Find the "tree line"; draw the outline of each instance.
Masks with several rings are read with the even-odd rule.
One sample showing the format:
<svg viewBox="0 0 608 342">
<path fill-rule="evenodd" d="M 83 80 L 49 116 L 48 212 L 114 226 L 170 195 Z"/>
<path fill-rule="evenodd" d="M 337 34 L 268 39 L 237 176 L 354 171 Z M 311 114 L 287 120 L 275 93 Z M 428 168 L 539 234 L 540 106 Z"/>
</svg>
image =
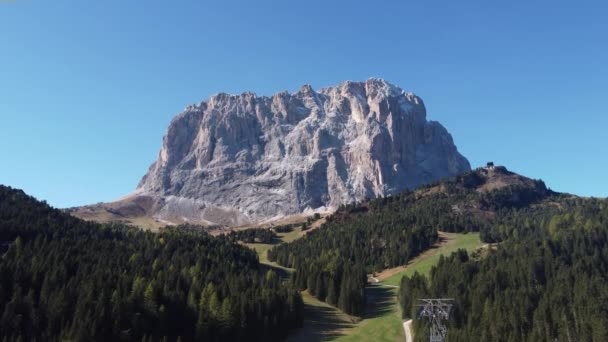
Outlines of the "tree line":
<svg viewBox="0 0 608 342">
<path fill-rule="evenodd" d="M 264 228 L 248 228 L 250 229 L 245 229 L 233 231 L 228 234 L 228 237 L 232 239 L 237 241 L 241 241 L 247 243 L 263 243 L 268 244 L 276 242 L 278 238 L 276 234 L 273 230 Z"/>
<path fill-rule="evenodd" d="M 567 196 L 552 192 L 539 180 L 531 180 L 516 175 L 501 167 L 497 167 L 492 175 L 511 183 L 495 189 L 478 190 L 491 180 L 484 170 L 475 170 L 425 186 L 415 191 L 405 191 L 400 194 L 342 206 L 318 229 L 291 243 L 277 246 L 268 252 L 269 259 L 287 267 L 295 268 L 294 283 L 299 289 L 305 289 L 318 298 L 336 306 L 350 314 L 360 315 L 364 312 L 366 275 L 389 268 L 403 265 L 436 242 L 438 230 L 450 232 L 480 232 L 482 240 L 489 242 L 499 242 L 514 236 L 521 239 L 538 230 L 536 222 L 544 222 L 567 206 Z"/>
<path fill-rule="evenodd" d="M 282 281 L 271 271 L 264 273 L 260 267 L 256 253 L 225 236 L 215 237 L 188 227 L 167 228 L 157 234 L 115 224 L 101 225 L 76 219 L 12 188 L 0 186 L 0 246 L 4 246 L 0 260 L 0 341 L 53 341 L 57 340 L 98 341 L 118 340 L 171 341 L 281 340 L 293 329 L 301 325 L 303 302 L 297 289 Z"/>
<path fill-rule="evenodd" d="M 402 279 L 399 298 L 405 317 L 416 317 L 415 299 L 426 297 L 445 297 L 456 298 L 447 339 L 453 341 L 608 341 L 608 201 L 595 199 L 563 199 L 551 206 L 509 211 L 496 220 L 490 231 L 498 232 L 502 241 L 497 250 L 482 258 L 473 258 L 463 250 L 441 259 L 428 278 L 417 274 Z M 428 341 L 428 326 L 426 322 L 415 320 L 416 341 Z"/>
<path fill-rule="evenodd" d="M 319 299 L 335 305 L 347 313 L 355 315 L 362 315 L 365 307 L 365 287 L 367 283 L 367 274 L 387 268 L 405 264 L 422 251 L 429 248 L 437 239 L 437 230 L 428 225 L 421 217 L 420 208 L 403 205 L 399 197 L 387 199 L 380 199 L 370 204 L 362 204 L 342 207 L 334 214 L 328 217 L 326 222 L 318 229 L 310 232 L 302 238 L 287 244 L 279 245 L 268 251 L 268 258 L 284 266 L 295 269 L 294 284 L 300 289 L 308 291 Z"/>
</svg>

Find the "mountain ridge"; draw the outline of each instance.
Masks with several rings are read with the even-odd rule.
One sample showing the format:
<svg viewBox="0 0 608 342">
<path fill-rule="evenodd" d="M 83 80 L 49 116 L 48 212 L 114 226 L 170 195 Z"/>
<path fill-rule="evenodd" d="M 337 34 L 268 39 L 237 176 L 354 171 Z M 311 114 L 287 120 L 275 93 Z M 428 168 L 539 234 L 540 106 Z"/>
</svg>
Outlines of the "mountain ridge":
<svg viewBox="0 0 608 342">
<path fill-rule="evenodd" d="M 342 204 L 392 194 L 471 169 L 470 164 L 458 151 L 449 132 L 437 121 L 428 121 L 422 99 L 382 79 L 373 78 L 363 82 L 347 81 L 333 87 L 325 87 L 316 91 L 308 84 L 292 94 L 285 91 L 269 96 L 259 96 L 250 92 L 234 95 L 219 93 L 196 105 L 190 105 L 171 121 L 157 159 L 142 178 L 135 192 L 129 197 L 110 205 L 128 213 L 132 209 L 161 222 L 187 222 L 235 226 L 263 221 L 304 212 L 331 211 Z"/>
</svg>

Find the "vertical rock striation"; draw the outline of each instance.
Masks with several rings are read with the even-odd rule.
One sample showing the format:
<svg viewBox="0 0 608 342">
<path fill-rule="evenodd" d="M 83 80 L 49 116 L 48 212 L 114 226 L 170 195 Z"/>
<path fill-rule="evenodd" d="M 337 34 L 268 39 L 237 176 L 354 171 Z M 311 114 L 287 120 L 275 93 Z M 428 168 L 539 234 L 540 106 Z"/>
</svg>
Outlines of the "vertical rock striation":
<svg viewBox="0 0 608 342">
<path fill-rule="evenodd" d="M 158 157 L 139 184 L 135 195 L 155 198 L 156 203 L 150 210 L 157 219 L 214 223 L 231 225 L 263 221 L 274 217 L 299 213 L 309 210 L 330 209 L 351 201 L 391 194 L 471 169 L 468 161 L 458 152 L 450 134 L 439 122 L 427 121 L 425 106 L 420 98 L 380 79 L 370 79 L 364 82 L 347 82 L 317 91 L 306 85 L 294 94 L 282 92 L 270 97 L 258 97 L 252 93 L 237 95 L 219 94 L 197 105 L 189 106 L 171 122 Z"/>
</svg>

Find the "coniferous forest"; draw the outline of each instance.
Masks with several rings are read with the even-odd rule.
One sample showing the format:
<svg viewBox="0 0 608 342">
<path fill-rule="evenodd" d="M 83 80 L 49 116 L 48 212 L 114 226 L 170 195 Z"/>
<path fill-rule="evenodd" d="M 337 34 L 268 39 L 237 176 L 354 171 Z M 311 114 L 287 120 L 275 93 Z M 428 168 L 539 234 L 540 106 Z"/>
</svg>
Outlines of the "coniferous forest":
<svg viewBox="0 0 608 342">
<path fill-rule="evenodd" d="M 514 208 L 525 207 L 551 196 L 557 196 L 547 189 L 542 181 L 534 181 L 517 176 L 504 168 L 497 168 L 492 174 L 502 179 L 518 178 L 516 184 L 488 192 L 475 191 L 487 182 L 489 177 L 486 170 L 476 170 L 430 184 L 416 191 L 405 191 L 396 195 L 343 206 L 334 214 L 327 218 L 327 223 L 317 230 L 310 232 L 303 238 L 286 245 L 279 245 L 268 252 L 269 259 L 288 267 L 295 268 L 295 284 L 301 289 L 306 289 L 318 298 L 338 307 L 350 314 L 359 315 L 363 313 L 365 301 L 365 289 L 368 274 L 405 264 L 437 241 L 437 230 L 453 232 L 482 231 L 483 236 L 497 240 L 502 232 L 491 229 L 495 217 L 508 217 Z"/>
<path fill-rule="evenodd" d="M 418 215 L 420 208 L 406 206 L 402 201 L 407 195 L 377 200 L 371 203 L 371 207 L 356 205 L 344 206 L 335 214 L 329 217 L 321 228 L 310 232 L 304 237 L 291 243 L 277 246 L 268 252 L 269 259 L 287 267 L 295 268 L 294 283 L 300 289 L 306 289 L 319 299 L 335 306 L 350 314 L 362 315 L 365 304 L 365 288 L 367 281 L 367 274 L 403 264 L 431 246 L 437 238 L 437 230 Z"/>
<path fill-rule="evenodd" d="M 251 229 L 246 229 L 229 232 L 228 236 L 232 239 L 247 243 L 272 243 L 278 238 L 274 231 L 269 229 L 255 228 L 249 228 Z"/>
<path fill-rule="evenodd" d="M 215 238 L 189 225 L 165 229 L 156 234 L 120 225 L 103 225 L 81 221 L 11 188 L 0 187 L 0 330 L 5 341 L 48 340 L 109 340 L 180 341 L 280 340 L 302 323 L 303 304 L 299 291 L 304 290 L 349 314 L 362 315 L 365 310 L 368 274 L 404 264 L 436 243 L 439 231 L 479 232 L 482 240 L 494 244 L 473 255 L 463 251 L 441 258 L 428 277 L 417 274 L 402 279 L 398 297 L 404 318 L 413 316 L 416 341 L 428 340 L 428 322 L 416 319 L 416 299 L 426 297 L 455 298 L 448 334 L 449 341 L 607 341 L 608 333 L 608 200 L 581 198 L 548 190 L 542 181 L 534 181 L 499 168 L 492 171 L 480 169 L 390 197 L 342 206 L 319 228 L 288 244 L 278 244 L 268 251 L 268 259 L 295 270 L 288 281 L 261 267 L 255 252 L 240 245 L 253 242 L 274 243 L 278 236 L 270 229 L 245 229 Z"/>
<path fill-rule="evenodd" d="M 608 341 L 608 201 L 593 199 L 568 199 L 560 201 L 560 208 L 524 210 L 506 215 L 504 221 L 495 223 L 495 227 L 501 227 L 505 240 L 485 257 L 472 257 L 461 251 L 441 260 L 432 271 L 429 280 L 417 274 L 402 279 L 400 290 L 400 301 L 405 317 L 416 317 L 415 299 L 427 297 L 446 297 L 456 299 L 447 336 L 449 341 Z M 428 341 L 428 328 L 425 322 L 418 321 L 416 332 L 416 341 Z"/>
<path fill-rule="evenodd" d="M 359 314 L 365 299 L 358 297 L 349 303 L 340 301 L 342 289 L 356 288 L 358 296 L 364 296 L 365 274 L 402 264 L 430 246 L 436 239 L 437 230 L 459 232 L 478 231 L 483 241 L 497 244 L 480 254 L 470 255 L 463 251 L 442 259 L 428 278 L 417 274 L 402 280 L 399 297 L 404 317 L 416 317 L 416 298 L 445 297 L 456 299 L 448 337 L 449 341 L 608 341 L 608 221 L 608 201 L 581 198 L 548 190 L 542 181 L 519 179 L 502 167 L 488 176 L 480 169 L 432 184 L 416 191 L 342 207 L 323 227 L 288 245 L 279 245 L 269 252 L 269 257 L 281 264 L 296 268 L 295 281 L 297 286 L 349 313 Z M 416 341 L 428 341 L 428 327 L 424 321 L 416 321 Z M 497 177 L 514 183 L 483 191 L 478 190 L 488 186 L 490 177 Z M 360 271 L 355 278 L 342 272 L 346 267 Z"/>
<path fill-rule="evenodd" d="M 160 233 L 152 233 L 119 225 L 103 225 L 81 221 L 9 187 L 0 186 L 0 318 L 0 341 L 49 341 L 60 340 L 93 341 L 135 340 L 148 341 L 179 341 L 281 340 L 302 321 L 302 300 L 298 291 L 279 279 L 273 271 L 262 272 L 255 251 L 240 246 L 230 237 L 214 237 L 187 227 L 165 229 Z"/>
</svg>

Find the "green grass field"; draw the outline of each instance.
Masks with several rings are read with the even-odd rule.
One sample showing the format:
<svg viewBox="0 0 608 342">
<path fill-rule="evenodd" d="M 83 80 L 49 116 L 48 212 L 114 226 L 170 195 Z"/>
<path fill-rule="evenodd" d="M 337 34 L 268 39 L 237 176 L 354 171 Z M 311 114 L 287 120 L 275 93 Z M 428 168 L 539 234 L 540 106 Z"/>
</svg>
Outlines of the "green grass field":
<svg viewBox="0 0 608 342">
<path fill-rule="evenodd" d="M 456 233 L 442 233 L 446 236 L 447 241 L 439 247 L 428 250 L 415 259 L 402 271 L 384 280 L 383 283 L 390 285 L 400 286 L 401 278 L 405 275 L 410 276 L 417 272 L 425 275 L 429 274 L 432 267 L 436 265 L 441 255 L 447 256 L 459 249 L 465 249 L 470 252 L 475 250 L 483 245 L 479 237 L 479 233 L 458 234 Z"/>
<path fill-rule="evenodd" d="M 299 238 L 303 235 L 300 226 L 292 231 L 287 233 L 277 233 L 279 240 L 272 244 L 254 243 L 244 244 L 248 247 L 254 249 L 257 253 L 259 257 L 260 263 L 266 264 L 270 265 L 274 267 L 282 267 L 277 264 L 269 261 L 267 255 L 267 251 L 277 244 L 283 243 L 287 243 L 295 240 Z"/>
<path fill-rule="evenodd" d="M 367 302 L 366 313 L 362 321 L 352 328 L 345 331 L 343 335 L 335 339 L 335 341 L 385 341 L 390 342 L 399 341 L 403 341 L 405 337 L 402 325 L 400 310 L 398 307 L 396 297 L 398 289 L 384 286 L 369 286 L 366 290 Z"/>
<path fill-rule="evenodd" d="M 303 326 L 288 337 L 287 342 L 328 341 L 335 340 L 352 329 L 360 319 L 348 315 L 336 308 L 311 296 L 307 291 L 303 291 L 302 297 L 305 304 L 304 311 L 304 319 Z"/>
<path fill-rule="evenodd" d="M 313 297 L 305 291 L 302 295 L 305 305 L 305 317 L 302 328 L 290 335 L 288 341 L 296 342 L 303 341 L 384 341 L 391 342 L 404 340 L 403 322 L 396 298 L 398 288 L 394 287 L 378 285 L 374 285 L 366 287 L 367 305 L 365 316 L 361 319 L 347 315 L 338 309 Z M 482 246 L 478 233 L 459 234 L 453 233 L 441 233 L 445 240 L 438 246 L 426 251 L 416 258 L 404 269 L 381 282 L 384 285 L 399 286 L 402 275 L 411 275 L 417 272 L 427 275 L 442 255 L 448 255 L 457 250 L 463 248 L 470 252 Z M 283 270 L 289 272 L 290 270 L 268 261 L 267 251 L 277 244 L 289 242 L 302 237 L 302 229 L 298 228 L 289 233 L 278 233 L 279 239 L 275 244 L 246 244 L 258 253 L 261 263 L 278 271 Z"/>
<path fill-rule="evenodd" d="M 392 342 L 405 340 L 400 309 L 396 297 L 398 288 L 371 286 L 367 288 L 368 304 L 368 313 L 360 323 L 343 332 L 342 336 L 336 338 L 335 341 L 383 341 Z M 433 266 L 438 262 L 440 255 L 448 255 L 460 248 L 473 251 L 482 245 L 478 233 L 459 234 L 451 233 L 442 233 L 446 240 L 438 247 L 427 251 L 416 258 L 402 271 L 386 279 L 380 284 L 399 286 L 402 275 L 412 275 L 416 271 L 423 274 L 428 274 Z"/>
</svg>

